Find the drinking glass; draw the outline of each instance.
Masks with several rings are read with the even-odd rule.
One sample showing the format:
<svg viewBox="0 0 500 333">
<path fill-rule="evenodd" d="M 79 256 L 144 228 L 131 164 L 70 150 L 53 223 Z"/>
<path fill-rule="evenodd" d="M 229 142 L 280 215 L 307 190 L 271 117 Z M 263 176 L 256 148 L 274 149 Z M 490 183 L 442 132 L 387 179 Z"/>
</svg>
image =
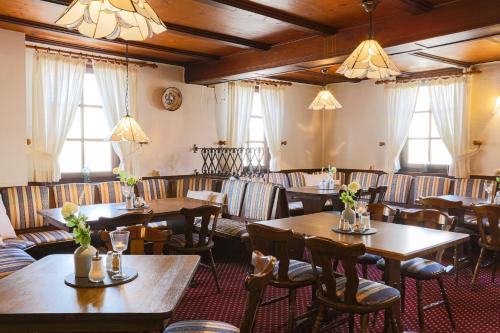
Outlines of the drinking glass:
<svg viewBox="0 0 500 333">
<path fill-rule="evenodd" d="M 370 212 L 365 212 L 361 214 L 361 225 L 363 229 L 363 230 L 367 230 L 371 228 Z"/>
<path fill-rule="evenodd" d="M 127 276 L 123 274 L 122 267 L 122 254 L 128 247 L 129 236 L 130 232 L 125 230 L 116 230 L 111 232 L 110 233 L 110 237 L 113 249 L 115 251 L 119 254 L 119 272 L 111 277 L 113 278 L 111 279 L 120 280 L 127 278 Z"/>
<path fill-rule="evenodd" d="M 491 184 L 484 184 L 484 191 L 486 192 L 487 196 L 487 198 L 486 199 L 488 203 L 492 201 L 492 197 L 491 196 L 493 189 L 493 185 Z"/>
</svg>

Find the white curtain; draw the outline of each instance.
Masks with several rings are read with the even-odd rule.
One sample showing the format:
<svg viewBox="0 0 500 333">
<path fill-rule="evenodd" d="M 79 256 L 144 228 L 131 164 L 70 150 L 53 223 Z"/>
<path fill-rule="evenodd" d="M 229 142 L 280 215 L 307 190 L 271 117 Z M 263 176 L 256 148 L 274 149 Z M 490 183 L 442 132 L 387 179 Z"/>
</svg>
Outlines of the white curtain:
<svg viewBox="0 0 500 333">
<path fill-rule="evenodd" d="M 253 104 L 253 99 L 255 91 L 255 85 L 247 82 L 233 82 L 229 84 L 228 118 L 228 136 L 227 140 L 230 147 L 243 147 L 246 141 L 248 135 L 249 125 Z"/>
<path fill-rule="evenodd" d="M 399 157 L 408 136 L 411 123 L 416 104 L 419 87 L 419 82 L 415 82 L 392 84 L 388 84 L 384 86 L 385 93 L 386 123 L 386 150 L 385 171 L 389 173 L 396 172 L 400 169 Z"/>
<path fill-rule="evenodd" d="M 430 101 L 432 114 L 433 114 L 437 129 L 452 158 L 452 163 L 449 169 L 449 175 L 458 178 L 467 178 L 470 173 L 470 153 L 468 144 L 469 140 L 469 119 L 468 98 L 468 78 L 464 77 L 431 80 L 427 83 L 429 88 Z"/>
<path fill-rule="evenodd" d="M 125 66 L 108 62 L 96 61 L 93 64 L 94 73 L 101 93 L 102 101 L 109 127 L 113 128 L 126 113 L 125 103 L 127 79 L 127 71 Z M 112 145 L 114 151 L 120 159 L 120 168 L 134 175 L 136 169 L 134 156 L 137 151 L 137 143 L 127 142 L 113 142 Z M 135 66 L 129 66 L 129 105 L 130 115 L 136 119 L 136 94 L 137 72 Z"/>
<path fill-rule="evenodd" d="M 266 85 L 261 85 L 260 92 L 261 100 L 264 124 L 265 133 L 271 157 L 270 162 L 270 171 L 280 171 L 281 149 L 281 145 L 283 128 L 284 106 L 284 87 L 280 86 Z"/>
<path fill-rule="evenodd" d="M 214 87 L 214 91 L 216 120 L 217 140 L 220 141 L 228 141 L 228 101 L 229 85 L 226 81 L 226 83 L 216 84 Z"/>
<path fill-rule="evenodd" d="M 56 54 L 38 53 L 34 62 L 32 106 L 32 144 L 30 153 L 31 157 L 29 180 L 39 182 L 52 182 L 59 181 L 61 177 L 58 159 L 75 116 L 82 94 L 84 77 L 86 66 L 86 60 L 73 58 Z"/>
</svg>

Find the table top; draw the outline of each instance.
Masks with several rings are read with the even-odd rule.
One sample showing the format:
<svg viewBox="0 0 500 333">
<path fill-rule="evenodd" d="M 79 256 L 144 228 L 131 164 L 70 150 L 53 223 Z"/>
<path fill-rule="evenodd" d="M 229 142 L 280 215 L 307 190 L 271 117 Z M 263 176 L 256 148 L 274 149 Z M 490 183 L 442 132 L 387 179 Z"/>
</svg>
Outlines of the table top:
<svg viewBox="0 0 500 333">
<path fill-rule="evenodd" d="M 138 277 L 129 283 L 113 287 L 101 288 L 75 288 L 65 285 L 64 277 L 74 271 L 73 255 L 50 255 L 5 278 L 0 281 L 0 299 L 9 301 L 0 301 L 0 321 L 31 321 L 44 319 L 53 321 L 102 320 L 117 321 L 123 319 L 131 320 L 138 319 L 164 320 L 169 318 L 183 296 L 200 261 L 200 257 L 195 255 L 129 256 L 124 256 L 124 266 L 132 267 L 138 271 Z"/>
<path fill-rule="evenodd" d="M 305 186 L 303 187 L 296 187 L 286 188 L 287 192 L 295 194 L 315 195 L 318 196 L 336 196 L 340 195 L 338 190 L 328 189 L 320 189 L 316 186 Z"/>
<path fill-rule="evenodd" d="M 286 230 L 291 229 L 297 234 L 308 236 L 316 236 L 328 238 L 334 241 L 350 244 L 364 243 L 366 247 L 366 251 L 389 259 L 400 260 L 402 261 L 436 252 L 441 249 L 447 248 L 466 241 L 470 237 L 466 234 L 456 233 L 412 226 L 388 223 L 377 221 L 371 221 L 371 226 L 377 229 L 377 234 L 361 236 L 336 233 L 330 229 L 339 226 L 340 216 L 332 213 L 323 212 L 314 214 L 293 217 L 275 220 L 256 222 L 258 223 L 277 228 Z"/>
<path fill-rule="evenodd" d="M 441 195 L 443 196 L 438 196 L 439 198 L 444 199 L 450 201 L 461 201 L 464 207 L 470 207 L 476 205 L 482 205 L 491 203 L 484 199 L 475 198 L 463 196 L 453 195 Z"/>
</svg>

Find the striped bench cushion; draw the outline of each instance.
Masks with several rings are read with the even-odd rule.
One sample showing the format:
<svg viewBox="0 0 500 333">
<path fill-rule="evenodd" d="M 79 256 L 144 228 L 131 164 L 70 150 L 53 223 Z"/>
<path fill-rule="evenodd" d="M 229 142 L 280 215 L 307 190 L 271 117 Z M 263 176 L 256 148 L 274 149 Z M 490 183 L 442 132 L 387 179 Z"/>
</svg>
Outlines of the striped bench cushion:
<svg viewBox="0 0 500 333">
<path fill-rule="evenodd" d="M 233 238 L 238 239 L 242 239 L 243 235 L 247 234 L 246 225 L 244 222 L 225 218 L 217 218 L 217 225 L 214 234 L 219 236 Z M 201 223 L 201 219 L 197 218 L 195 221 L 195 229 L 199 230 Z M 212 226 L 211 222 L 209 228 L 209 230 Z"/>
<path fill-rule="evenodd" d="M 37 245 L 33 242 L 28 240 L 9 238 L 11 239 L 4 239 L 3 242 L 4 243 L 2 247 L 7 248 L 15 248 L 23 250 L 27 250 Z"/>
<path fill-rule="evenodd" d="M 383 201 L 387 202 L 398 203 L 407 203 L 410 191 L 412 180 L 412 176 L 407 175 L 395 174 L 383 174 L 378 178 L 377 186 L 387 186 L 387 190 Z"/>
<path fill-rule="evenodd" d="M 285 188 L 289 188 L 290 187 L 290 183 L 288 178 L 286 174 L 284 173 L 270 173 L 265 175 L 265 180 L 270 183 L 282 186 Z"/>
<path fill-rule="evenodd" d="M 415 181 L 412 199 L 411 203 L 415 203 L 416 200 L 421 197 L 436 196 L 444 195 L 449 194 L 452 180 L 450 178 L 431 176 L 415 176 Z"/>
<path fill-rule="evenodd" d="M 36 261 L 32 257 L 22 250 L 15 248 L 0 248 L 0 278 L 5 277 L 29 265 Z"/>
<path fill-rule="evenodd" d="M 487 199 L 487 194 L 485 190 L 485 185 L 491 186 L 495 186 L 496 182 L 492 180 L 480 179 L 454 179 L 453 194 L 457 195 L 462 196 L 470 197 L 480 199 Z"/>
<path fill-rule="evenodd" d="M 227 198 L 227 213 L 231 215 L 238 216 L 240 215 L 245 191 L 247 184 L 246 182 L 239 180 L 223 180 L 221 192 L 222 193 L 226 194 Z"/>
<path fill-rule="evenodd" d="M 18 187 L 13 187 L 2 189 L 2 198 L 8 215 L 15 230 L 19 230 L 42 227 L 45 225 L 43 217 L 37 213 L 38 210 L 47 209 L 49 208 L 49 188 L 42 186 L 22 186 Z"/>
<path fill-rule="evenodd" d="M 123 184 L 118 181 L 107 182 L 99 183 L 98 186 L 99 195 L 102 203 L 119 203 L 124 202 L 124 198 L 122 192 L 122 188 Z"/>
<path fill-rule="evenodd" d="M 359 183 L 363 189 L 366 189 L 377 186 L 378 176 L 379 178 L 378 174 L 369 172 L 352 172 L 350 176 L 350 182 L 351 182 L 355 181 Z"/>
<path fill-rule="evenodd" d="M 94 203 L 94 185 L 90 184 L 80 183 L 71 183 L 69 184 L 56 185 L 52 187 L 53 191 L 54 197 L 56 207 L 62 207 L 65 202 L 71 202 L 80 205 L 89 205 Z"/>
<path fill-rule="evenodd" d="M 394 301 L 400 297 L 400 293 L 397 289 L 387 286 L 384 284 L 379 283 L 360 278 L 359 281 L 358 290 L 356 296 L 356 300 L 359 304 L 367 306 L 371 306 L 390 302 Z M 342 301 L 345 294 L 347 278 L 341 277 L 336 279 L 336 294 Z"/>
<path fill-rule="evenodd" d="M 249 182 L 247 186 L 244 199 L 244 217 L 249 219 L 258 220 L 267 220 L 271 218 L 271 215 L 276 192 L 276 188 L 274 184 L 254 182 Z"/>
<path fill-rule="evenodd" d="M 62 230 L 50 230 L 48 231 L 44 231 L 24 233 L 17 235 L 19 239 L 27 241 L 31 241 L 37 245 L 43 245 L 53 243 L 65 242 L 75 240 L 72 234 L 66 231 Z"/>
<path fill-rule="evenodd" d="M 203 333 L 238 333 L 240 332 L 239 328 L 227 323 L 217 321 L 201 320 L 191 320 L 187 321 L 183 321 L 174 323 L 167 327 L 162 333 L 191 333 L 196 332 Z"/>
<path fill-rule="evenodd" d="M 291 172 L 293 173 L 289 173 L 288 176 L 289 182 L 291 187 L 301 187 L 305 186 L 305 180 L 303 174 L 303 172 Z"/>
<path fill-rule="evenodd" d="M 166 199 L 168 196 L 168 186 L 169 182 L 165 179 L 156 178 L 152 179 L 146 179 L 141 181 L 137 184 L 138 190 L 139 195 L 143 197 L 148 202 L 153 200 Z"/>
<path fill-rule="evenodd" d="M 208 177 L 198 176 L 192 175 L 194 176 L 189 176 L 180 178 L 176 180 L 176 197 L 180 198 L 181 197 L 186 197 L 189 190 L 194 191 L 203 191 L 201 190 L 215 191 L 214 185 L 215 185 L 214 179 Z"/>
</svg>

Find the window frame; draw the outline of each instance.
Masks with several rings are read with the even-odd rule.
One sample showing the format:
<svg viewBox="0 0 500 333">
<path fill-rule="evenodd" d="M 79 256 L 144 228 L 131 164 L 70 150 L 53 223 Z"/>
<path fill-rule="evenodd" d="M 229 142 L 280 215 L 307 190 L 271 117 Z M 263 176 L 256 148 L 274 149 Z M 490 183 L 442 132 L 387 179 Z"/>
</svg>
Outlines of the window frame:
<svg viewBox="0 0 500 333">
<path fill-rule="evenodd" d="M 266 132 L 265 134 L 265 130 L 263 127 L 263 137 L 264 137 L 263 141 L 260 141 L 250 140 L 250 126 L 252 118 L 257 119 L 262 119 L 263 126 L 265 126 L 264 123 L 264 118 L 262 114 L 262 112 L 260 116 L 256 116 L 252 114 L 250 116 L 249 127 L 246 140 L 245 141 L 245 146 L 246 148 L 250 148 L 250 144 L 263 144 L 264 155 L 263 166 L 263 171 L 267 172 L 268 168 L 269 170 L 270 156 L 269 147 L 267 141 Z M 260 94 L 260 90 L 258 85 L 255 88 L 254 95 L 256 92 Z"/>
</svg>

